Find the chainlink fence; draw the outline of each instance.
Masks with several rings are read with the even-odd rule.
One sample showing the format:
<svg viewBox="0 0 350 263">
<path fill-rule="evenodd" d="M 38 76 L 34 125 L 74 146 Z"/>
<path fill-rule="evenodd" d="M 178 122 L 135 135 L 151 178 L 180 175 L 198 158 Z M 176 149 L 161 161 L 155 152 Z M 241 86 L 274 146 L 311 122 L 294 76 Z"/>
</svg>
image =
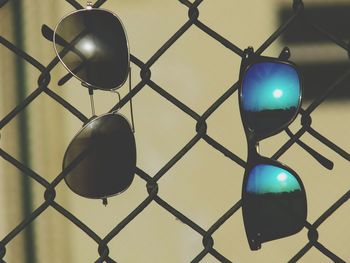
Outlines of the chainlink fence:
<svg viewBox="0 0 350 263">
<path fill-rule="evenodd" d="M 224 223 L 240 209 L 241 201 L 237 200 L 234 205 L 209 228 L 205 229 L 165 201 L 158 194 L 158 181 L 183 157 L 201 140 L 205 142 L 228 158 L 237 165 L 244 168 L 246 163 L 234 153 L 207 134 L 207 120 L 227 99 L 236 94 L 238 86 L 237 81 L 221 96 L 213 101 L 210 107 L 201 115 L 172 95 L 152 80 L 152 67 L 163 54 L 191 27 L 196 27 L 207 34 L 208 38 L 213 38 L 239 57 L 243 56 L 243 49 L 228 40 L 199 20 L 201 0 L 191 2 L 187 0 L 180 0 L 179 3 L 188 7 L 188 19 L 147 61 L 143 61 L 131 54 L 131 61 L 140 71 L 141 81 L 134 86 L 131 91 L 120 100 L 111 110 L 117 109 L 124 106 L 143 89 L 146 85 L 159 94 L 159 96 L 176 106 L 184 113 L 196 121 L 196 129 L 191 140 L 153 176 L 148 174 L 138 166 L 135 174 L 145 181 L 148 195 L 132 212 L 120 222 L 105 236 L 98 235 L 78 218 L 55 201 L 56 193 L 55 189 L 62 181 L 69 171 L 78 163 L 74 162 L 60 173 L 51 183 L 5 151 L 0 148 L 0 154 L 2 158 L 23 172 L 23 176 L 29 177 L 46 189 L 43 202 L 38 208 L 33 211 L 16 227 L 0 241 L 0 254 L 1 262 L 5 262 L 6 247 L 20 232 L 24 230 L 47 209 L 51 207 L 60 213 L 96 243 L 96 262 L 118 262 L 117 258 L 111 259 L 109 242 L 115 237 L 147 207 L 152 203 L 156 204 L 180 220 L 194 231 L 201 235 L 203 247 L 202 251 L 193 258 L 192 262 L 200 262 L 206 255 L 210 254 L 220 262 L 231 262 L 225 255 L 216 250 L 213 235 Z M 50 73 L 60 61 L 56 56 L 47 66 L 43 65 L 27 53 L 0 35 L 0 43 L 15 54 L 28 62 L 40 72 L 37 89 L 24 99 L 0 121 L 0 130 L 6 126 L 41 94 L 45 93 L 78 118 L 84 123 L 89 119 L 85 115 L 48 87 L 50 80 Z M 307 107 L 301 110 L 301 127 L 294 135 L 289 129 L 285 129 L 290 139 L 271 157 L 277 159 L 287 151 L 295 143 L 307 148 L 299 139 L 307 133 L 348 161 L 350 157 L 347 152 L 313 128 L 312 121 L 312 113 L 319 105 L 328 99 L 334 90 L 341 86 L 350 75 L 350 68 L 340 76 L 321 94 L 317 94 L 317 98 L 312 101 Z M 350 194 L 350 189 L 313 222 L 306 222 L 305 227 L 308 231 L 308 242 L 287 262 L 296 262 L 300 259 L 313 247 L 322 252 L 324 256 L 335 262 L 346 262 L 318 241 L 318 228 L 340 207 L 349 200 Z M 291 24 L 297 20 L 309 25 L 336 45 L 349 52 L 350 44 L 335 36 L 335 32 L 329 32 L 304 15 L 304 5 L 302 0 L 294 0 L 292 7 L 293 13 L 255 52 L 260 55 L 282 34 L 290 28 Z M 65 0 L 77 9 L 84 8 L 79 3 L 73 0 Z M 93 7 L 101 7 L 107 0 L 98 0 Z M 45 29 L 50 32 L 50 27 Z"/>
</svg>

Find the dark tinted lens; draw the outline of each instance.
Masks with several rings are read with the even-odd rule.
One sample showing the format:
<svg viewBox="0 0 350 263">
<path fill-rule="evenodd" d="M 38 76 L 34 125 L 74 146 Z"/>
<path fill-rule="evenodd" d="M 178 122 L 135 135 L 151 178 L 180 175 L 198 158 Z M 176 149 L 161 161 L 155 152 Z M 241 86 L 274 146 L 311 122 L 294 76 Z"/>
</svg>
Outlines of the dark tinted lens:
<svg viewBox="0 0 350 263">
<path fill-rule="evenodd" d="M 63 168 L 65 168 L 78 157 L 86 153 L 86 157 L 66 176 L 66 182 L 71 189 L 76 193 L 82 196 L 92 198 L 102 198 L 117 194 L 129 187 L 133 179 L 136 165 L 136 152 L 134 136 L 129 124 L 126 119 L 119 115 L 115 114 L 108 114 L 97 118 L 86 125 L 74 139 L 69 146 L 64 157 Z"/>
<path fill-rule="evenodd" d="M 64 18 L 57 26 L 54 37 L 55 46 L 59 57 L 63 62 L 67 68 L 83 81 L 95 87 L 108 90 L 118 87 L 124 83 L 127 77 L 129 64 L 129 54 L 126 35 L 122 25 L 118 18 L 111 13 L 103 10 L 95 9 L 90 10 L 82 10 L 71 14 Z"/>
<path fill-rule="evenodd" d="M 260 248 L 260 244 L 263 242 L 291 235 L 301 230 L 304 225 L 306 218 L 306 200 L 305 191 L 297 179 L 296 175 L 283 168 L 268 164 L 260 164 L 253 167 L 248 174 L 244 189 L 242 205 L 245 225 L 248 238 L 251 249 L 255 250 Z"/>
<path fill-rule="evenodd" d="M 259 138 L 266 137 L 282 128 L 294 118 L 300 102 L 301 90 L 299 77 L 294 67 L 288 64 L 277 62 L 262 62 L 251 65 L 245 73 L 242 81 L 241 98 L 241 104 L 243 109 L 246 126 Z"/>
</svg>

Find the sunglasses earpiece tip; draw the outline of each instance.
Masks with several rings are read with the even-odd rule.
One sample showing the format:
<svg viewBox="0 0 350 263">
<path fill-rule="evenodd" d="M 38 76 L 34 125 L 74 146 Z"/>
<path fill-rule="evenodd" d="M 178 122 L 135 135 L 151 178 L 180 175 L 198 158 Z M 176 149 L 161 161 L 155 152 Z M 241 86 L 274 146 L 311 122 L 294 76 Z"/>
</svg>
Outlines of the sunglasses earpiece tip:
<svg viewBox="0 0 350 263">
<path fill-rule="evenodd" d="M 291 52 L 289 48 L 288 47 L 284 47 L 279 56 L 280 59 L 284 60 L 288 60 L 290 58 L 291 54 Z"/>
<path fill-rule="evenodd" d="M 52 29 L 50 28 L 45 24 L 43 24 L 41 28 L 41 32 L 44 38 L 52 42 L 53 40 L 53 35 L 54 33 Z"/>
</svg>

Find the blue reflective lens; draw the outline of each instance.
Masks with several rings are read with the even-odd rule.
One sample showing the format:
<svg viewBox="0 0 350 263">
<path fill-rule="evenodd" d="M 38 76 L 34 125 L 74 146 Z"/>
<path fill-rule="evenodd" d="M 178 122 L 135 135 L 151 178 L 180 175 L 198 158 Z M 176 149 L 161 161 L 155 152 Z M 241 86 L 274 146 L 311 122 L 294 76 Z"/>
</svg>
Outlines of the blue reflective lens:
<svg viewBox="0 0 350 263">
<path fill-rule="evenodd" d="M 247 71 L 244 78 L 243 83 L 242 95 L 243 109 L 247 111 L 254 111 L 254 112 L 266 110 L 285 109 L 289 109 L 298 106 L 300 93 L 300 84 L 299 77 L 295 69 L 291 66 L 287 64 L 275 62 L 263 62 L 261 63 L 253 64 Z"/>
<path fill-rule="evenodd" d="M 260 195 L 265 194 L 290 193 L 296 191 L 300 191 L 301 189 L 300 185 L 295 176 L 285 169 L 276 166 L 265 164 L 260 164 L 253 167 L 249 174 L 247 179 L 246 190 L 248 193 Z"/>
<path fill-rule="evenodd" d="M 268 164 L 258 164 L 252 168 L 247 176 L 245 186 L 242 202 L 243 213 L 246 231 L 251 248 L 255 250 L 260 248 L 260 243 L 294 234 L 303 228 L 306 218 L 307 212 L 305 191 L 296 176 L 284 168 Z"/>
<path fill-rule="evenodd" d="M 301 88 L 298 74 L 293 66 L 280 62 L 260 62 L 250 66 L 246 72 L 242 81 L 241 98 L 241 104 L 245 113 L 245 118 L 248 128 L 256 133 L 260 137 L 268 136 L 272 132 L 282 127 L 292 120 L 300 103 Z"/>
</svg>

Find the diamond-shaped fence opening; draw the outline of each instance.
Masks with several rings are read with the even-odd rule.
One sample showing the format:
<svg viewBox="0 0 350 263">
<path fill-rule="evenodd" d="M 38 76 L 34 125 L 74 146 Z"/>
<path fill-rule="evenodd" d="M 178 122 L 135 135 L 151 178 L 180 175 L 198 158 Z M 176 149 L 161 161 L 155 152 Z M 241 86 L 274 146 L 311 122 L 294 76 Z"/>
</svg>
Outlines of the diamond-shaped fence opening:
<svg viewBox="0 0 350 263">
<path fill-rule="evenodd" d="M 40 29 L 24 40 L 24 20 L 28 19 L 22 11 L 30 4 L 38 7 L 45 4 L 16 0 L 0 1 L 0 11 L 5 12 L 1 27 L 14 29 L 0 35 L 1 55 L 17 56 L 12 65 L 8 65 L 15 77 L 8 83 L 13 89 L 1 87 L 1 95 L 11 100 L 1 99 L 0 132 L 1 182 L 8 183 L 8 189 L 3 185 L 1 189 L 8 193 L 2 202 L 5 212 L 0 214 L 4 218 L 1 228 L 0 254 L 1 262 L 41 262 L 43 255 L 50 257 L 51 252 L 61 256 L 54 262 L 78 262 L 84 253 L 95 256 L 84 260 L 102 262 L 151 262 L 293 262 L 316 259 L 320 262 L 349 262 L 350 255 L 347 251 L 350 235 L 347 224 L 349 215 L 348 202 L 350 195 L 348 173 L 350 158 L 347 145 L 340 145 L 344 140 L 337 138 L 350 128 L 348 123 L 347 100 L 342 100 L 340 111 L 325 115 L 340 127 L 328 127 L 337 131 L 338 137 L 333 139 L 326 128 L 318 128 L 320 121 L 329 121 L 316 112 L 329 100 L 337 89 L 347 89 L 346 83 L 350 77 L 349 68 L 339 73 L 332 83 L 304 104 L 296 122 L 280 136 L 269 140 L 263 145 L 274 159 L 285 160 L 292 167 L 297 167 L 306 186 L 312 185 L 310 192 L 311 200 L 318 200 L 314 204 L 309 201 L 310 213 L 304 229 L 296 236 L 264 245 L 263 252 L 243 252 L 248 251 L 240 215 L 240 185 L 245 165 L 245 142 L 237 106 L 237 78 L 245 41 L 254 38 L 260 45 L 255 47 L 257 55 L 266 52 L 278 57 L 281 35 L 287 33 L 295 22 L 310 26 L 335 46 L 349 53 L 349 42 L 337 36 L 337 32 L 330 31 L 308 17 L 308 0 L 283 1 L 288 7 L 288 16 L 265 36 L 268 21 L 259 19 L 249 24 L 254 7 L 264 12 L 276 13 L 274 4 L 229 2 L 223 3 L 199 0 L 191 2 L 187 0 L 171 1 L 168 6 L 157 1 L 117 4 L 122 17 L 129 10 L 138 20 L 128 16 L 125 20 L 131 43 L 132 91 L 122 88 L 122 99 L 101 93 L 97 95 L 97 111 L 120 108 L 127 116 L 130 99 L 134 100 L 138 162 L 134 184 L 123 195 L 110 199 L 107 209 L 94 201 L 84 200 L 68 191 L 63 182 L 66 175 L 76 162 L 61 171 L 61 162 L 48 152 L 53 151 L 63 154 L 64 146 L 73 133 L 60 126 L 67 124 L 78 129 L 91 115 L 80 101 L 72 99 L 69 95 L 79 96 L 84 90 L 69 91 L 80 84 L 75 80 L 70 80 L 62 87 L 57 87 L 57 82 L 62 76 L 57 58 L 53 56 L 43 64 L 29 53 L 24 43 L 40 33 Z M 340 167 L 332 171 L 322 170 L 330 179 L 318 178 L 320 164 L 308 154 L 316 152 L 339 159 Z M 230 31 L 229 18 L 225 15 L 221 24 L 218 14 L 227 14 L 227 6 L 233 9 L 232 16 L 244 14 L 246 19 L 232 29 L 243 28 L 244 35 Z M 54 4 L 54 8 L 84 8 L 76 0 L 63 0 Z M 339 209 L 341 216 L 336 218 L 344 229 L 334 231 L 326 229 Z M 31 17 L 32 24 L 54 24 L 46 11 L 45 18 Z M 49 127 L 45 126 L 56 114 L 69 115 L 67 122 L 61 120 Z M 112 1 L 98 0 L 93 7 L 113 8 Z M 62 128 L 56 143 L 48 144 L 47 137 Z M 0 84 L 10 78 L 0 75 Z M 156 26 L 164 23 L 158 36 Z M 147 6 L 143 13 L 136 5 Z M 7 69 L 3 63 L 0 68 L 2 74 Z M 88 101 L 86 92 L 79 99 Z M 323 186 L 332 183 L 329 187 L 317 187 L 321 180 Z M 44 235 L 54 232 L 52 240 Z M 142 50 L 142 41 L 150 43 Z M 300 164 L 300 156 L 305 156 L 304 162 Z M 336 121 L 337 116 L 345 116 L 340 121 Z M 227 114 L 230 103 L 233 111 Z M 81 241 L 90 238 L 88 245 Z M 16 220 L 11 220 L 11 213 L 16 216 Z M 44 164 L 37 161 L 39 155 Z M 52 110 L 39 111 L 46 107 Z M 337 27 L 348 27 L 343 23 Z M 20 189 L 16 194 L 12 188 Z M 319 205 L 323 201 L 329 205 Z M 40 50 L 33 48 L 38 55 Z M 35 73 L 39 76 L 34 82 Z M 45 25 L 47 30 L 53 27 Z"/>
</svg>

